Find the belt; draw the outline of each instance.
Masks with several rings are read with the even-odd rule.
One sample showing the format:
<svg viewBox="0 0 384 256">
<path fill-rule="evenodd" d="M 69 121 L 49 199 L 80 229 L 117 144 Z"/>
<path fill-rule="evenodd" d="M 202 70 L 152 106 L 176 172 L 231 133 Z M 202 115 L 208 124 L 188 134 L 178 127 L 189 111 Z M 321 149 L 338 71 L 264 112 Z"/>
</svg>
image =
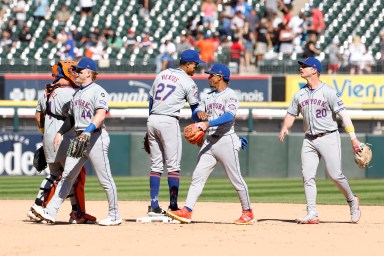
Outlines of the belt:
<svg viewBox="0 0 384 256">
<path fill-rule="evenodd" d="M 84 130 L 79 130 L 75 132 L 77 137 L 78 136 L 82 133 L 85 131 Z M 102 131 L 101 130 L 101 128 L 98 128 L 93 131 L 91 132 L 94 133 Z"/>
<path fill-rule="evenodd" d="M 337 131 L 338 130 L 332 130 L 334 131 L 329 131 L 322 133 L 321 133 L 314 135 L 306 134 L 305 136 L 310 139 L 314 139 L 325 136 L 325 135 L 333 133 Z"/>
<path fill-rule="evenodd" d="M 158 115 L 172 117 L 178 120 L 181 118 L 177 116 L 165 115 L 159 114 L 155 114 L 151 113 L 150 115 Z"/>
</svg>

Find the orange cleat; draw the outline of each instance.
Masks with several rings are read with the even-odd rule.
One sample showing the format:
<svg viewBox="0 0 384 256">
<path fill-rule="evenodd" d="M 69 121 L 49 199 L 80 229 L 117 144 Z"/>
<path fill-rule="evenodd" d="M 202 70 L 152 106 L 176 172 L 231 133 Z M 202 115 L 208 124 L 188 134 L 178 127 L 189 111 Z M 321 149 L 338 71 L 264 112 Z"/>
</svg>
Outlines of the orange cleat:
<svg viewBox="0 0 384 256">
<path fill-rule="evenodd" d="M 166 211 L 167 216 L 175 220 L 177 220 L 181 222 L 182 223 L 188 224 L 192 222 L 191 221 L 192 212 L 189 212 L 184 206 L 181 210 L 171 211 Z"/>
<path fill-rule="evenodd" d="M 255 221 L 255 219 L 252 210 L 244 210 L 243 209 L 241 217 L 235 221 L 234 224 L 241 225 L 250 225 L 254 223 Z"/>
<path fill-rule="evenodd" d="M 74 224 L 95 224 L 97 221 L 96 217 L 93 216 L 86 213 L 82 214 L 82 216 L 79 216 L 76 211 L 72 211 L 70 214 L 70 216 L 69 223 Z"/>
</svg>

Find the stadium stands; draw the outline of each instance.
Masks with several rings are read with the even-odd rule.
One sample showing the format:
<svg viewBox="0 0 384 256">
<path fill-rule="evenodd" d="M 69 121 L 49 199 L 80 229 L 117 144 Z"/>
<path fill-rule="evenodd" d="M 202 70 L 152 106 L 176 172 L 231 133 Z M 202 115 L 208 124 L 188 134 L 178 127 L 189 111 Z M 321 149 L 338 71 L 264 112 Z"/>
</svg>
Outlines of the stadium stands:
<svg viewBox="0 0 384 256">
<path fill-rule="evenodd" d="M 184 0 L 154 1 L 148 16 L 139 15 L 140 7 L 135 0 L 97 0 L 92 12 L 93 17 L 81 16 L 78 1 L 74 0 L 50 0 L 50 14 L 45 20 L 39 21 L 33 19 L 33 0 L 26 0 L 27 6 L 27 23 L 33 35 L 32 42 L 16 42 L 13 48 L 9 51 L 0 49 L 0 72 L 38 72 L 44 70 L 59 58 L 58 54 L 63 46 L 62 42 L 54 44 L 44 41 L 44 37 L 47 30 L 51 27 L 57 34 L 63 27 L 67 32 L 74 26 L 86 36 L 97 26 L 101 31 L 108 27 L 117 33 L 125 41 L 128 29 L 133 29 L 138 40 L 141 41 L 143 33 L 149 33 L 153 42 L 153 47 L 147 50 L 136 48 L 132 51 L 124 47 L 118 48 L 106 47 L 104 58 L 108 60 L 102 68 L 106 72 L 154 73 L 154 59 L 158 54 L 158 48 L 163 38 L 168 37 L 178 40 L 181 33 L 186 30 L 189 17 L 195 17 L 200 15 L 200 9 L 201 1 Z M 316 46 L 324 52 L 322 57 L 326 59 L 328 52 L 328 48 L 333 38 L 338 37 L 340 41 L 341 50 L 346 49 L 351 42 L 353 34 L 361 36 L 363 42 L 376 59 L 380 59 L 380 31 L 384 26 L 384 1 L 368 0 L 342 0 L 338 1 L 326 0 L 312 0 L 309 4 L 320 9 L 324 14 L 326 29 L 319 39 Z M 295 63 L 291 58 L 287 59 L 282 55 L 276 60 L 262 62 L 258 72 L 265 73 L 289 73 L 296 72 Z M 62 25 L 54 18 L 63 3 L 67 6 L 72 15 L 66 24 Z M 247 1 L 258 13 L 262 17 L 265 9 L 263 0 L 249 0 Z M 217 53 L 219 61 L 228 61 L 228 52 L 220 48 Z M 4 16 L 4 24 L 16 14 L 9 7 Z M 11 3 L 11 7 L 16 4 L 16 0 Z M 14 34 L 19 34 L 19 27 Z M 11 70 L 7 64 L 13 65 Z M 308 4 L 305 9 L 310 9 Z M 31 63 L 37 64 L 32 67 Z"/>
</svg>

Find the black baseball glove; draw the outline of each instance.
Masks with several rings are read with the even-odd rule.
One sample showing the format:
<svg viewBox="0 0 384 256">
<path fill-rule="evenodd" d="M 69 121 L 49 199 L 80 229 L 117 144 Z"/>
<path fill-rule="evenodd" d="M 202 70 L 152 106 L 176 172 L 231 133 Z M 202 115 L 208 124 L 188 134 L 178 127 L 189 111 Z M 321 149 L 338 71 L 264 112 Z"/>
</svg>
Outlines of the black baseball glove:
<svg viewBox="0 0 384 256">
<path fill-rule="evenodd" d="M 67 152 L 67 156 L 78 158 L 85 156 L 85 151 L 86 153 L 90 140 L 90 136 L 86 135 L 87 134 L 82 133 L 74 139 L 71 139 L 69 147 Z"/>
<path fill-rule="evenodd" d="M 150 150 L 149 141 L 148 133 L 147 132 L 144 138 L 143 144 L 144 146 L 144 150 L 149 154 L 150 154 Z"/>
<path fill-rule="evenodd" d="M 46 159 L 44 152 L 43 146 L 40 147 L 40 148 L 36 150 L 34 154 L 33 165 L 39 173 L 45 169 L 47 168 L 47 164 Z"/>
</svg>

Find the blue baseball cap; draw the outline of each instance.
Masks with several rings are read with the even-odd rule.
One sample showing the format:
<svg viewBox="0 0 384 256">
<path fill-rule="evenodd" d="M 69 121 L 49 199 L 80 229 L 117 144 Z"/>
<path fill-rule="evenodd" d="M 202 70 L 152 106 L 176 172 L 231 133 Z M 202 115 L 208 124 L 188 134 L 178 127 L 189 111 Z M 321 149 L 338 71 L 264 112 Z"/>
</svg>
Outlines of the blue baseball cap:
<svg viewBox="0 0 384 256">
<path fill-rule="evenodd" d="M 230 79 L 230 71 L 228 67 L 222 64 L 216 64 L 212 66 L 210 70 L 206 71 L 205 72 L 205 73 L 210 74 L 220 75 L 227 81 L 231 80 Z"/>
<path fill-rule="evenodd" d="M 73 66 L 74 68 L 79 69 L 89 69 L 93 71 L 97 71 L 97 65 L 95 61 L 89 58 L 85 57 L 84 57 L 78 62 L 77 66 Z"/>
<path fill-rule="evenodd" d="M 320 74 L 322 70 L 322 67 L 321 62 L 317 59 L 313 57 L 310 57 L 302 61 L 298 61 L 299 64 L 302 65 L 307 65 L 307 66 L 315 68 Z"/>
<path fill-rule="evenodd" d="M 180 60 L 186 62 L 192 62 L 201 63 L 205 63 L 204 61 L 199 58 L 199 55 L 197 51 L 188 49 L 182 52 L 181 55 Z"/>
</svg>

